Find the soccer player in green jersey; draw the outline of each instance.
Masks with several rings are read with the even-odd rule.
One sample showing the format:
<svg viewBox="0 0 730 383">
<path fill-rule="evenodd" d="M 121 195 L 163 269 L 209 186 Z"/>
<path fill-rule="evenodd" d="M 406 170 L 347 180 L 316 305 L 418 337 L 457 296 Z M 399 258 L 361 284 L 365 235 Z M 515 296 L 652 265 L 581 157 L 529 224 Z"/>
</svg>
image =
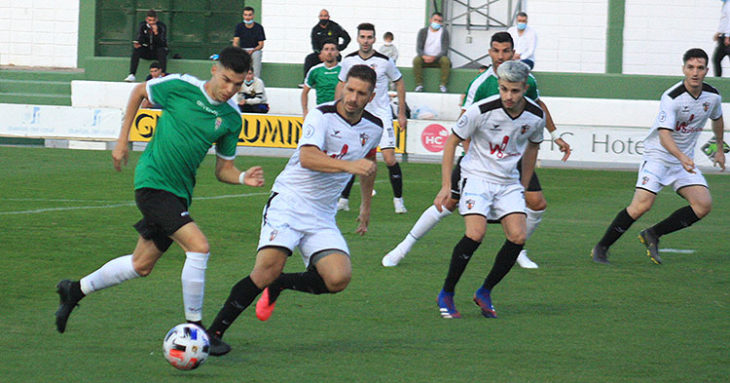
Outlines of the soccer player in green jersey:
<svg viewBox="0 0 730 383">
<path fill-rule="evenodd" d="M 335 92 L 339 80 L 338 78 L 341 68 L 337 60 L 339 53 L 336 42 L 332 40 L 327 40 L 323 45 L 320 55 L 321 63 L 311 68 L 308 72 L 305 79 L 301 97 L 301 101 L 303 114 L 303 118 L 306 118 L 308 111 L 308 94 L 311 89 L 316 89 L 316 104 L 320 105 L 334 100 Z"/>
<path fill-rule="evenodd" d="M 144 98 L 163 108 L 154 135 L 140 159 L 135 170 L 135 200 L 143 218 L 134 225 L 139 234 L 137 244 L 132 254 L 115 258 L 79 281 L 63 280 L 57 285 L 60 303 L 56 316 L 57 330 L 63 334 L 70 313 L 82 298 L 89 294 L 135 278 L 149 275 L 158 260 L 174 241 L 187 253 L 181 276 L 185 317 L 188 322 L 201 324 L 206 267 L 209 256 L 209 245 L 206 237 L 188 213 L 197 169 L 211 146 L 215 144 L 217 156 L 215 173 L 218 180 L 225 183 L 260 187 L 264 185 L 263 170 L 256 165 L 242 173 L 234 164 L 238 139 L 242 126 L 242 120 L 236 104 L 231 99 L 238 91 L 251 64 L 249 55 L 238 47 L 227 47 L 219 55 L 219 60 L 211 69 L 211 79 L 205 82 L 188 75 L 172 75 L 139 84 L 134 87 L 127 105 L 120 135 L 112 155 L 114 168 L 121 172 L 121 165 L 127 163 L 129 133 L 135 115 Z"/>
</svg>

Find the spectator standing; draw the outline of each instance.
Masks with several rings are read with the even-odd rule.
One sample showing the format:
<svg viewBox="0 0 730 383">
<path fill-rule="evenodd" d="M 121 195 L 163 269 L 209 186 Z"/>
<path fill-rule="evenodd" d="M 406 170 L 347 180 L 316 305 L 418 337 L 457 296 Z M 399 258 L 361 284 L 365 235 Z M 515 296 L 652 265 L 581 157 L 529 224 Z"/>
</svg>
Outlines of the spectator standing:
<svg viewBox="0 0 730 383">
<path fill-rule="evenodd" d="M 347 32 L 337 23 L 331 20 L 329 13 L 326 9 L 322 9 L 319 14 L 319 21 L 312 29 L 310 38 L 313 52 L 306 56 L 304 64 L 304 74 L 305 78 L 311 68 L 324 61 L 320 56 L 323 45 L 327 41 L 334 41 L 339 52 L 346 49 L 352 39 Z M 338 52 L 337 62 L 341 60 Z"/>
<path fill-rule="evenodd" d="M 263 26 L 254 21 L 254 8 L 248 6 L 243 8 L 243 21 L 236 26 L 233 41 L 233 45 L 242 48 L 251 55 L 252 61 L 252 66 L 255 76 L 261 77 L 262 52 L 266 38 Z"/>
<path fill-rule="evenodd" d="M 451 63 L 447 55 L 450 44 L 450 37 L 448 31 L 442 28 L 443 18 L 442 14 L 438 12 L 434 12 L 431 17 L 429 26 L 418 31 L 416 50 L 418 55 L 413 59 L 413 69 L 416 85 L 414 91 L 419 92 L 423 91 L 423 67 L 440 67 L 441 70 L 439 90 L 443 93 L 447 92 L 446 84 L 447 84 L 450 72 Z"/>
<path fill-rule="evenodd" d="M 534 29 L 527 25 L 528 19 L 528 15 L 524 12 L 518 12 L 516 19 L 516 25 L 509 28 L 508 30 L 515 44 L 515 52 L 513 59 L 522 61 L 529 65 L 532 70 L 535 64 L 535 53 L 537 45 L 537 34 Z"/>
<path fill-rule="evenodd" d="M 306 118 L 308 111 L 308 105 L 309 101 L 308 96 L 310 89 L 316 89 L 316 104 L 320 105 L 334 100 L 335 92 L 339 79 L 338 78 L 341 68 L 337 60 L 339 53 L 336 42 L 331 39 L 323 44 L 320 56 L 323 62 L 312 67 L 306 75 L 302 92 L 301 101 L 303 114 L 303 118 Z"/>
<path fill-rule="evenodd" d="M 730 2 L 723 0 L 723 4 L 721 10 L 721 16 L 718 28 L 713 38 L 717 43 L 715 50 L 712 57 L 713 61 L 714 72 L 716 77 L 722 77 L 722 66 L 721 64 L 724 57 L 730 55 Z"/>
<path fill-rule="evenodd" d="M 264 83 L 261 79 L 255 76 L 253 70 L 249 69 L 244 79 L 244 82 L 238 94 L 238 104 L 242 113 L 256 113 L 263 114 L 269 112 L 269 106 L 267 101 Z"/>
<path fill-rule="evenodd" d="M 158 20 L 157 12 L 151 8 L 147 13 L 144 21 L 140 22 L 136 39 L 133 42 L 133 50 L 130 64 L 129 75 L 123 80 L 127 82 L 133 82 L 137 79 L 135 75 L 137 70 L 140 58 L 159 61 L 162 71 L 166 71 L 166 59 L 168 51 L 166 35 L 167 29 L 165 24 Z"/>
</svg>

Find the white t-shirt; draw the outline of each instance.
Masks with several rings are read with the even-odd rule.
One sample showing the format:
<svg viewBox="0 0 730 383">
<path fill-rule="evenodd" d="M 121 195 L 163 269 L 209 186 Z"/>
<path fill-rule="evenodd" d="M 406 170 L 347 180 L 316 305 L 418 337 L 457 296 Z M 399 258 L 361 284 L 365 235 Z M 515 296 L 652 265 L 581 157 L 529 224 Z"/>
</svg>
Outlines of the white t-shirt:
<svg viewBox="0 0 730 383">
<path fill-rule="evenodd" d="M 384 115 L 391 116 L 392 112 L 390 108 L 390 98 L 388 95 L 388 87 L 389 81 L 396 81 L 401 79 L 402 75 L 396 66 L 394 61 L 390 59 L 386 56 L 376 51 L 367 59 L 363 59 L 356 51 L 346 56 L 341 63 L 342 68 L 339 75 L 339 80 L 345 82 L 349 71 L 352 66 L 361 64 L 369 66 L 375 71 L 377 76 L 374 99 L 366 106 L 366 110 L 379 117 Z"/>
<path fill-rule="evenodd" d="M 515 52 L 520 55 L 520 60 L 530 59 L 535 63 L 535 54 L 537 43 L 537 34 L 535 30 L 528 25 L 520 37 L 519 32 L 515 26 L 510 27 L 507 32 L 513 37 Z"/>
<path fill-rule="evenodd" d="M 431 28 L 427 28 L 427 35 L 426 40 L 424 44 L 424 54 L 428 56 L 440 56 L 442 48 L 441 50 L 442 27 L 436 31 L 431 30 Z"/>
<path fill-rule="evenodd" d="M 724 1 L 721 10 L 721 16 L 717 32 L 725 35 L 730 37 L 730 1 Z"/>
<path fill-rule="evenodd" d="M 285 168 L 277 177 L 272 188 L 273 191 L 298 201 L 296 205 L 290 206 L 304 214 L 309 214 L 317 216 L 323 214 L 334 217 L 338 198 L 352 175 L 346 172 L 334 173 L 327 173 L 315 171 L 302 167 L 300 161 L 300 147 L 307 145 L 314 145 L 330 157 L 350 161 L 365 158 L 370 152 L 374 154 L 381 137 L 383 129 L 381 120 L 365 110 L 360 121 L 353 126 L 337 113 L 335 101 L 321 105 L 308 114 L 302 126 L 302 133 L 297 149 L 290 159 Z"/>
<path fill-rule="evenodd" d="M 478 102 L 469 107 L 457 122 L 452 132 L 462 139 L 472 139 L 467 153 L 461 162 L 462 178 L 475 177 L 485 179 L 489 182 L 500 184 L 511 184 L 520 182 L 517 164 L 524 153 L 528 142 L 539 143 L 543 142 L 543 132 L 545 125 L 544 111 L 534 102 L 527 98 L 524 111 L 516 118 L 512 118 L 503 107 L 499 94 Z"/>
<path fill-rule="evenodd" d="M 651 129 L 644 143 L 645 149 L 643 158 L 659 160 L 674 165 L 682 163 L 661 145 L 658 130 L 665 129 L 672 131 L 672 137 L 680 151 L 692 159 L 697 140 L 708 118 L 715 120 L 722 118 L 721 97 L 718 91 L 710 85 L 703 83 L 702 93 L 696 99 L 690 94 L 682 81 L 665 91 L 661 98 L 659 112 Z"/>
</svg>

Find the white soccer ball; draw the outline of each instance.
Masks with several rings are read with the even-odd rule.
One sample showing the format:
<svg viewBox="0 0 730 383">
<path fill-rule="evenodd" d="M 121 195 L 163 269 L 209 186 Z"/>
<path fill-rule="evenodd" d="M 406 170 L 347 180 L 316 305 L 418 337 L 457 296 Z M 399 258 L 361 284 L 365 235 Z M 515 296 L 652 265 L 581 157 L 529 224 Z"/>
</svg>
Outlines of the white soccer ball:
<svg viewBox="0 0 730 383">
<path fill-rule="evenodd" d="M 166 335 L 163 342 L 163 353 L 168 362 L 177 369 L 186 370 L 191 370 L 196 368 L 206 361 L 209 355 L 210 342 L 205 330 L 195 324 L 184 323 L 173 327 Z"/>
</svg>

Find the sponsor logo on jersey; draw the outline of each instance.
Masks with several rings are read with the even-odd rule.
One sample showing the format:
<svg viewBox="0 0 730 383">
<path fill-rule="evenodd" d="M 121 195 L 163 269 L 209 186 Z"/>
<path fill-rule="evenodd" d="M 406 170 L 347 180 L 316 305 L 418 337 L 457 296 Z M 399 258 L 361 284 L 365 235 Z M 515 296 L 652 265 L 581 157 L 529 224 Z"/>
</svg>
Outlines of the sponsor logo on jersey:
<svg viewBox="0 0 730 383">
<path fill-rule="evenodd" d="M 340 130 L 333 130 L 332 134 L 330 135 L 333 137 L 338 137 L 339 139 L 340 135 Z"/>
<path fill-rule="evenodd" d="M 490 128 L 493 130 L 498 130 L 500 126 L 499 124 L 495 124 Z"/>
<path fill-rule="evenodd" d="M 196 103 L 199 107 L 207 112 L 212 114 L 216 116 L 218 116 L 218 111 L 214 110 L 211 108 L 205 105 L 201 100 L 197 100 Z"/>
<path fill-rule="evenodd" d="M 332 158 L 338 159 L 342 159 L 348 152 L 349 148 L 347 144 L 344 144 L 341 149 L 339 153 L 335 153 L 329 154 L 325 152 L 325 154 L 327 154 Z"/>
<path fill-rule="evenodd" d="M 688 121 L 679 122 L 676 124 L 675 131 L 683 133 L 693 133 L 702 131 L 703 127 L 702 126 L 694 127 L 688 127 L 690 123 L 694 120 L 695 116 L 694 114 L 691 114 L 688 120 Z"/>
<path fill-rule="evenodd" d="M 682 108 L 681 112 L 684 113 L 689 113 L 690 111 L 690 110 L 689 106 L 685 105 L 683 105 Z"/>
</svg>

